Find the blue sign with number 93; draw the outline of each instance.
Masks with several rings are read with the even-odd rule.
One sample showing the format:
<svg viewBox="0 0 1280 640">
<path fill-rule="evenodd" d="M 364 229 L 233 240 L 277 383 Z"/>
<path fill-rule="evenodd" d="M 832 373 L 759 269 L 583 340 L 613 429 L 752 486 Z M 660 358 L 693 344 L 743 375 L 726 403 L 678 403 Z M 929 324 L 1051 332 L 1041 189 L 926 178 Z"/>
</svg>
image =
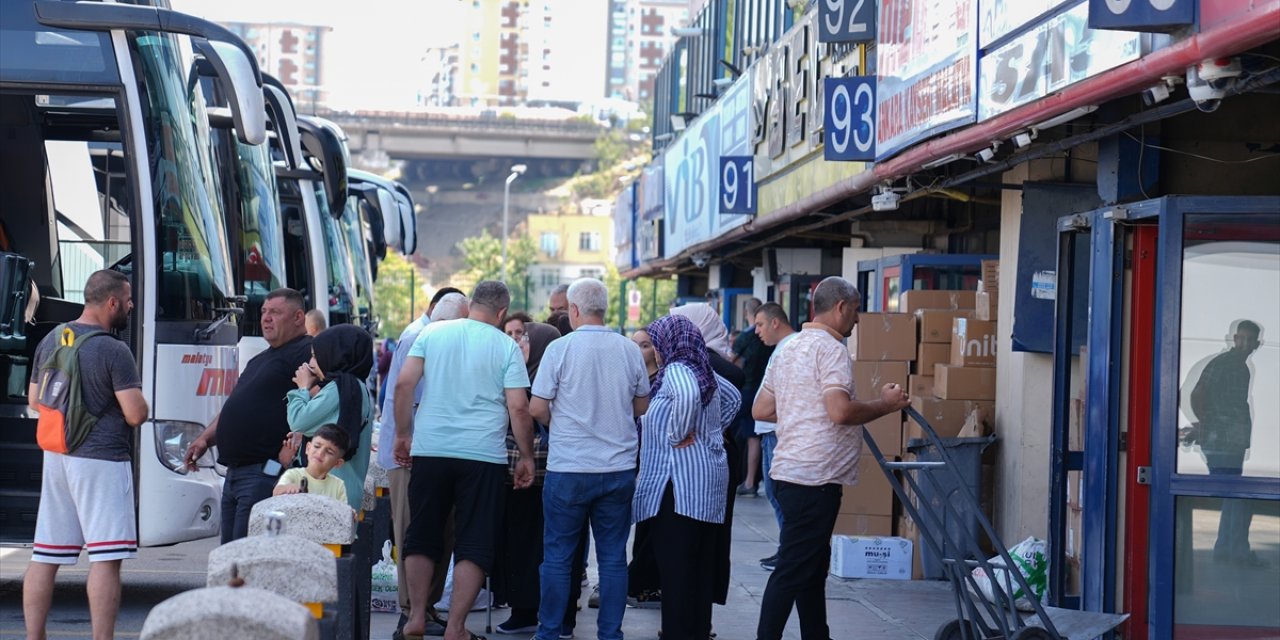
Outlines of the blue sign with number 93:
<svg viewBox="0 0 1280 640">
<path fill-rule="evenodd" d="M 871 161 L 875 160 L 876 144 L 875 96 L 876 80 L 875 76 L 857 76 L 846 78 L 824 78 L 824 159 L 839 161 Z"/>
</svg>

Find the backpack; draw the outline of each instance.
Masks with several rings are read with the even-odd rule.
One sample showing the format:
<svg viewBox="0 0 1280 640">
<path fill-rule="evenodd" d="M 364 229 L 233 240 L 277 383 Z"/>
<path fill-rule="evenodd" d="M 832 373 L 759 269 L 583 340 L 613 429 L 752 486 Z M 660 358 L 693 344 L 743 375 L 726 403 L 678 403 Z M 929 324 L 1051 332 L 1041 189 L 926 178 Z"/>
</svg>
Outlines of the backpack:
<svg viewBox="0 0 1280 640">
<path fill-rule="evenodd" d="M 54 330 L 57 340 L 54 350 L 39 366 L 36 377 L 36 404 L 39 415 L 37 426 L 37 441 L 42 450 L 63 454 L 70 453 L 81 445 L 100 417 L 90 413 L 82 397 L 78 351 L 89 339 L 101 335 L 110 335 L 105 331 L 95 329 L 77 336 L 68 323 L 64 323 Z"/>
</svg>

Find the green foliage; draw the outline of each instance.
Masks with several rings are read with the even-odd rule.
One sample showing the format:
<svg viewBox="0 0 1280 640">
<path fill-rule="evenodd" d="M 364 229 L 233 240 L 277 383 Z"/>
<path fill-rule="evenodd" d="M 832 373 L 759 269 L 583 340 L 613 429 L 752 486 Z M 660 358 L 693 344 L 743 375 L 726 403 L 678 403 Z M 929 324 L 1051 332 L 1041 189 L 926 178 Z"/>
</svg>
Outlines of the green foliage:
<svg viewBox="0 0 1280 640">
<path fill-rule="evenodd" d="M 594 144 L 594 149 L 598 165 L 602 171 L 614 166 L 631 154 L 632 150 L 624 132 L 616 130 L 610 130 L 604 135 L 598 136 Z"/>
<path fill-rule="evenodd" d="M 485 230 L 479 235 L 465 238 L 456 245 L 463 256 L 465 267 L 457 281 L 474 284 L 484 280 L 501 280 L 502 263 L 501 258 L 501 241 Z M 532 239 L 527 236 L 512 237 L 508 242 L 508 265 L 507 284 L 511 294 L 511 311 L 522 311 L 527 304 L 529 281 L 529 267 L 535 263 L 537 248 Z"/>
<path fill-rule="evenodd" d="M 415 266 L 402 255 L 392 250 L 388 250 L 386 258 L 379 264 L 378 280 L 374 284 L 376 313 L 381 322 L 380 333 L 382 337 L 398 337 L 407 324 L 424 312 L 429 302 L 429 297 L 423 288 L 427 282 L 417 271 Z"/>
</svg>

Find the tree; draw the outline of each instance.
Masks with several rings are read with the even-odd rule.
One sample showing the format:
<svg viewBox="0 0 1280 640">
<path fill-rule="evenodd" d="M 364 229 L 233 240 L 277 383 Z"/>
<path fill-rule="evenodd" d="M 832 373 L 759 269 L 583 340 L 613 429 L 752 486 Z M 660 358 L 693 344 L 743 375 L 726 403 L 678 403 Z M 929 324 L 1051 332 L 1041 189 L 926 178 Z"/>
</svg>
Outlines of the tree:
<svg viewBox="0 0 1280 640">
<path fill-rule="evenodd" d="M 460 283 L 474 284 L 486 280 L 500 280 L 502 268 L 500 239 L 483 230 L 480 235 L 465 238 L 456 245 L 463 256 L 465 267 L 455 280 L 455 287 Z M 529 267 L 535 263 L 537 248 L 528 236 L 521 235 L 508 241 L 508 288 L 511 294 L 511 312 L 527 309 L 529 278 Z"/>
<path fill-rule="evenodd" d="M 426 310 L 430 299 L 423 286 L 428 283 L 417 271 L 416 266 L 402 255 L 389 249 L 386 256 L 379 265 L 378 279 L 374 284 L 376 313 L 380 320 L 380 336 L 396 338 L 410 322 Z"/>
</svg>

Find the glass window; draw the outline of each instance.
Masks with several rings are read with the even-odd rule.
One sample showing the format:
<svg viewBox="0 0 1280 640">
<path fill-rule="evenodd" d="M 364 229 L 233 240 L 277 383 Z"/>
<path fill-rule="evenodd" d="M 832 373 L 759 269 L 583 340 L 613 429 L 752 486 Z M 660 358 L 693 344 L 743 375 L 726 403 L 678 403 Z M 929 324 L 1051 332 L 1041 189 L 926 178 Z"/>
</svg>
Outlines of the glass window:
<svg viewBox="0 0 1280 640">
<path fill-rule="evenodd" d="M 63 30 L 47 27 L 36 22 L 31 2 L 22 0 L 6 0 L 0 5 L 4 19 L 0 26 L 0 79 L 6 82 L 50 82 L 83 85 L 119 84 L 119 76 L 108 33 Z"/>
<path fill-rule="evenodd" d="M 1187 216 L 1184 237 L 1180 355 L 1180 392 L 1178 473 L 1280 477 L 1280 393 L 1280 309 L 1275 292 L 1280 291 L 1280 215 L 1255 215 L 1234 217 Z"/>
<path fill-rule="evenodd" d="M 600 234 L 597 232 L 581 232 L 579 239 L 579 250 L 584 251 L 594 252 L 600 250 Z"/>
<path fill-rule="evenodd" d="M 558 235 L 553 232 L 542 232 L 540 236 L 539 246 L 539 250 L 548 256 L 553 258 L 558 255 Z"/>
<path fill-rule="evenodd" d="M 142 111 L 150 161 L 157 227 L 159 305 L 156 312 L 160 320 L 211 320 L 219 314 L 214 309 L 228 306 L 226 298 L 234 289 L 220 194 L 214 175 L 209 126 L 203 95 L 198 85 L 186 83 L 192 57 L 187 40 L 167 34 L 136 33 L 132 41 L 140 82 L 144 84 Z"/>
<path fill-rule="evenodd" d="M 356 309 L 355 305 L 357 286 L 355 272 L 347 242 L 346 236 L 339 227 L 339 223 L 330 215 L 321 215 L 321 223 L 325 239 L 326 263 L 329 281 L 329 303 L 331 311 L 331 324 L 347 322 L 352 318 Z M 327 196 L 323 188 L 317 185 L 315 195 L 318 203 L 325 203 Z"/>
<path fill-rule="evenodd" d="M 1275 638 L 1280 632 L 1280 567 L 1280 501 L 1180 496 L 1177 501 L 1175 549 L 1174 640 L 1215 640 L 1225 638 Z"/>
</svg>

